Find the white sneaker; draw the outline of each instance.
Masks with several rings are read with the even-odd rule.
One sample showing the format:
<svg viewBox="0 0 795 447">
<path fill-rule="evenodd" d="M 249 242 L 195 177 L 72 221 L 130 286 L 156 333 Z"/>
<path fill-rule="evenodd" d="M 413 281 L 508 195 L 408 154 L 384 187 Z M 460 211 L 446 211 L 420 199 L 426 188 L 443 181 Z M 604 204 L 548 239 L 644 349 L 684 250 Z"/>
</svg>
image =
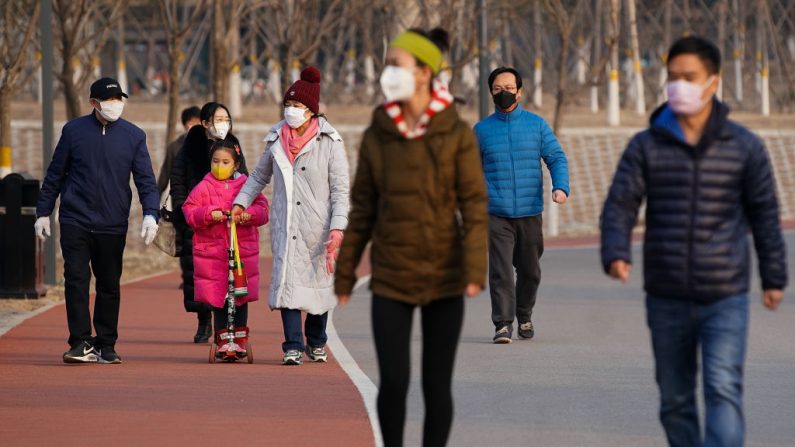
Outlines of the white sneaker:
<svg viewBox="0 0 795 447">
<path fill-rule="evenodd" d="M 324 363 L 327 362 L 327 354 L 325 351 L 324 347 L 320 347 L 314 348 L 307 345 L 306 350 L 307 354 L 311 360 L 311 361 L 316 362 L 320 362 Z"/>
<path fill-rule="evenodd" d="M 302 354 L 299 350 L 289 350 L 284 354 L 283 361 L 283 365 L 300 365 L 303 363 Z"/>
</svg>

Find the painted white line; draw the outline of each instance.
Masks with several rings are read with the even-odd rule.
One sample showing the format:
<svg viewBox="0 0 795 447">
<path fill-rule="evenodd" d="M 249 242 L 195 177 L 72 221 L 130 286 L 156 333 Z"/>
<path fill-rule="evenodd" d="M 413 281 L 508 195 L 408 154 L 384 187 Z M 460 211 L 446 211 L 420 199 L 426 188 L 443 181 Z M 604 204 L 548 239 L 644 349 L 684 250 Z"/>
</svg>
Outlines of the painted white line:
<svg viewBox="0 0 795 447">
<path fill-rule="evenodd" d="M 58 305 L 63 304 L 63 302 L 56 302 L 44 306 L 39 308 L 32 311 L 25 311 L 21 313 L 21 314 L 9 319 L 6 323 L 0 325 L 0 336 L 3 336 L 4 334 L 23 322 L 33 317 L 49 310 L 54 307 Z"/>
<path fill-rule="evenodd" d="M 364 372 L 355 361 L 350 353 L 344 345 L 337 332 L 333 323 L 333 315 L 334 311 L 332 310 L 329 317 L 327 327 L 328 345 L 334 356 L 342 368 L 357 388 L 364 402 L 372 430 L 374 439 L 375 447 L 383 447 L 382 437 L 376 409 L 377 387 L 374 383 Z M 367 284 L 370 280 L 370 274 L 359 279 L 354 288 L 354 293 L 359 288 Z"/>
<path fill-rule="evenodd" d="M 59 301 L 44 306 L 35 310 L 22 312 L 21 314 L 10 319 L 6 323 L 0 324 L 0 336 L 2 336 L 13 328 L 27 320 L 47 311 L 56 306 L 65 304 L 65 301 Z M 152 274 L 120 282 L 120 286 L 124 286 L 172 273 L 174 270 Z"/>
</svg>

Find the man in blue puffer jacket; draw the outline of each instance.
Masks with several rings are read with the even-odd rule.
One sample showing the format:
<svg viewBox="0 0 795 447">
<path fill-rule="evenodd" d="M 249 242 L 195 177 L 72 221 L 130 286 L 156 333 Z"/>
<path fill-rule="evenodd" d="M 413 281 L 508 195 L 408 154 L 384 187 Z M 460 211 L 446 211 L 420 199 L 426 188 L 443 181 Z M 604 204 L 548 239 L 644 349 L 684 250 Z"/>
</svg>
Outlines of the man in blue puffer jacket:
<svg viewBox="0 0 795 447">
<path fill-rule="evenodd" d="M 787 282 L 786 250 L 779 222 L 779 209 L 771 165 L 762 141 L 746 129 L 728 119 L 728 108 L 714 98 L 720 81 L 720 53 L 713 43 L 699 37 L 688 37 L 675 42 L 668 53 L 668 101 L 652 115 L 650 128 L 632 138 L 621 159 L 601 215 L 602 264 L 609 276 L 627 282 L 631 264 L 631 234 L 642 201 L 646 199 L 644 258 L 647 322 L 650 329 L 660 396 L 660 419 L 671 446 L 742 446 L 744 442 L 744 420 L 742 406 L 743 373 L 748 329 L 748 296 L 750 273 L 748 230 L 752 233 L 757 252 L 765 306 L 774 311 L 779 305 Z M 699 422 L 696 395 L 699 351 L 702 360 L 706 422 L 703 441 Z"/>
<path fill-rule="evenodd" d="M 478 140 L 489 196 L 489 283 L 492 305 L 492 320 L 495 326 L 494 344 L 511 343 L 513 319 L 517 318 L 519 338 L 530 339 L 535 335 L 531 319 L 540 280 L 540 258 L 543 252 L 542 215 L 544 207 L 544 188 L 541 161 L 545 163 L 551 175 L 553 200 L 560 204 L 565 203 L 569 194 L 568 164 L 566 156 L 554 134 L 543 118 L 523 109 L 519 104 L 522 94 L 522 78 L 516 69 L 501 66 L 490 74 L 488 82 L 496 108 L 495 113 L 476 124 L 474 129 Z"/>
<path fill-rule="evenodd" d="M 120 117 L 124 107 L 123 97 L 127 97 L 115 79 L 103 78 L 91 84 L 89 103 L 95 108 L 91 114 L 69 121 L 64 127 L 43 182 L 37 205 L 35 230 L 40 240 L 50 235 L 50 219 L 57 197 L 61 198 L 59 215 L 61 248 L 64 261 L 65 293 L 70 350 L 63 354 L 64 363 L 121 363 L 121 359 L 115 351 L 120 299 L 120 280 L 132 195 L 129 179 L 132 173 L 144 214 L 141 236 L 148 245 L 154 238 L 158 228 L 159 194 L 143 131 Z M 93 319 L 96 337 L 92 338 L 91 315 L 89 308 L 89 289 L 92 270 L 96 280 L 96 296 Z"/>
</svg>

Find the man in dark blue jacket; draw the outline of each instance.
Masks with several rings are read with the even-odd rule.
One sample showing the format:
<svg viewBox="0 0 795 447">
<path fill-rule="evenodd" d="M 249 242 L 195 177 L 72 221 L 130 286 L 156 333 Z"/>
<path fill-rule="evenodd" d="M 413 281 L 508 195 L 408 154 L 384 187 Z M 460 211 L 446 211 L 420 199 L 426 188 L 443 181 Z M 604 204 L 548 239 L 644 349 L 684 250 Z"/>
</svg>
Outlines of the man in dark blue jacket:
<svg viewBox="0 0 795 447">
<path fill-rule="evenodd" d="M 44 179 L 37 206 L 36 234 L 42 239 L 50 235 L 50 219 L 57 197 L 61 198 L 59 214 L 61 248 L 64 261 L 65 291 L 70 350 L 62 355 L 65 363 L 122 363 L 115 350 L 120 298 L 120 280 L 132 195 L 129 178 L 132 173 L 144 214 L 141 236 L 147 245 L 155 238 L 159 208 L 159 195 L 143 131 L 121 117 L 125 95 L 116 79 L 102 78 L 91 85 L 89 102 L 95 110 L 90 114 L 70 121 L 65 125 Z M 89 288 L 92 269 L 96 280 L 96 296 L 93 321 L 96 335 L 93 339 L 89 306 Z"/>
<path fill-rule="evenodd" d="M 752 232 L 758 257 L 765 306 L 774 311 L 780 303 L 787 280 L 785 245 L 779 224 L 779 209 L 771 165 L 762 141 L 746 129 L 728 119 L 728 108 L 714 98 L 720 81 L 720 52 L 709 40 L 689 36 L 674 43 L 668 54 L 668 101 L 652 115 L 650 128 L 632 138 L 621 159 L 601 215 L 602 262 L 605 273 L 626 283 L 631 268 L 631 234 L 642 201 L 646 199 L 644 258 L 647 322 L 650 329 L 661 401 L 660 418 L 671 446 L 743 446 L 744 424 L 742 405 L 743 372 L 748 326 L 749 254 L 748 229 Z M 702 442 L 695 396 L 699 348 L 702 360 L 706 419 Z"/>
<path fill-rule="evenodd" d="M 512 339 L 512 324 L 515 317 L 518 321 L 518 336 L 527 340 L 534 336 L 534 328 L 531 319 L 540 280 L 540 258 L 543 252 L 542 215 L 544 207 L 544 188 L 541 161 L 547 165 L 552 178 L 552 199 L 559 204 L 565 203 L 569 194 L 569 186 L 567 158 L 554 134 L 543 118 L 518 106 L 522 95 L 522 78 L 514 68 L 500 66 L 490 74 L 488 81 L 496 108 L 495 113 L 476 124 L 474 130 L 478 140 L 489 197 L 489 283 L 492 305 L 492 319 L 495 326 L 494 344 L 510 343 Z"/>
</svg>

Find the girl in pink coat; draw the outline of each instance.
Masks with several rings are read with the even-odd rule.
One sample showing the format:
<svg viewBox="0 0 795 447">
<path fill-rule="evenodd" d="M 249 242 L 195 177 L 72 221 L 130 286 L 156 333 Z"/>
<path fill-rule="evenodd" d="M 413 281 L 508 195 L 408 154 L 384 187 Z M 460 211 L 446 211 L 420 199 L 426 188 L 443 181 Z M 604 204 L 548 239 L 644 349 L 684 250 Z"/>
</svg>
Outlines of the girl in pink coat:
<svg viewBox="0 0 795 447">
<path fill-rule="evenodd" d="M 225 300 L 228 288 L 228 264 L 229 230 L 225 213 L 231 209 L 233 200 L 246 182 L 247 176 L 238 172 L 241 153 L 239 146 L 229 141 L 220 140 L 211 147 L 211 171 L 190 193 L 182 208 L 186 221 L 194 230 L 193 247 L 195 291 L 195 299 L 213 307 L 217 343 L 220 332 L 225 334 L 227 314 Z M 258 266 L 259 244 L 258 227 L 268 222 L 269 206 L 265 197 L 261 193 L 243 214 L 235 217 L 240 255 L 248 282 L 248 295 L 236 298 L 235 332 L 245 331 L 248 338 L 247 315 L 247 303 L 258 299 L 259 270 Z M 223 345 L 218 352 L 223 353 Z"/>
</svg>

